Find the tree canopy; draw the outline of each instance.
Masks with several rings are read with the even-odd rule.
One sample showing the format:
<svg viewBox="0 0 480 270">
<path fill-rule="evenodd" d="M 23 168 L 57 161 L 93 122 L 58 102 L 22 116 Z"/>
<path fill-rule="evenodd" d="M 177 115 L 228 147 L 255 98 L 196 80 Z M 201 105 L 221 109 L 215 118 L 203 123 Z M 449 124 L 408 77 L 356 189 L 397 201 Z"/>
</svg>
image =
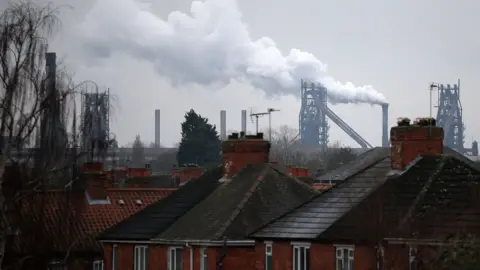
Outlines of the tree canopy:
<svg viewBox="0 0 480 270">
<path fill-rule="evenodd" d="M 194 163 L 206 167 L 219 165 L 221 158 L 221 141 L 216 130 L 216 126 L 209 123 L 207 118 L 205 118 L 198 114 L 192 109 L 185 114 L 185 120 L 181 125 L 182 132 L 181 133 L 182 137 L 179 146 L 177 154 L 177 162 L 179 165 L 183 164 Z"/>
</svg>

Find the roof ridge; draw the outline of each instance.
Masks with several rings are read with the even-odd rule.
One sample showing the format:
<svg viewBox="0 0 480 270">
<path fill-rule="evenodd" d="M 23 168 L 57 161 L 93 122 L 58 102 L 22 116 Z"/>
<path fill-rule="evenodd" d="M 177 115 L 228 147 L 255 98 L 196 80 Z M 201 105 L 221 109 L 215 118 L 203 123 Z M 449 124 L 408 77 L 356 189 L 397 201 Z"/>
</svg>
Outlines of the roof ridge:
<svg viewBox="0 0 480 270">
<path fill-rule="evenodd" d="M 228 220 L 225 223 L 218 231 L 214 236 L 215 239 L 218 239 L 228 228 L 233 222 L 243 209 L 246 204 L 256 190 L 259 185 L 262 181 L 267 173 L 270 167 L 266 166 L 258 176 L 257 179 L 252 185 L 250 189 L 244 196 L 237 207 L 232 213 Z"/>
<path fill-rule="evenodd" d="M 429 178 L 418 194 L 415 198 L 412 203 L 409 207 L 405 215 L 400 222 L 397 228 L 397 229 L 401 229 L 406 223 L 408 219 L 410 219 L 413 214 L 413 212 L 423 199 L 428 191 L 431 187 L 441 172 L 444 168 L 448 159 L 449 160 L 453 157 L 450 157 L 446 155 L 442 155 L 440 161 L 435 168 L 434 172 Z"/>
</svg>

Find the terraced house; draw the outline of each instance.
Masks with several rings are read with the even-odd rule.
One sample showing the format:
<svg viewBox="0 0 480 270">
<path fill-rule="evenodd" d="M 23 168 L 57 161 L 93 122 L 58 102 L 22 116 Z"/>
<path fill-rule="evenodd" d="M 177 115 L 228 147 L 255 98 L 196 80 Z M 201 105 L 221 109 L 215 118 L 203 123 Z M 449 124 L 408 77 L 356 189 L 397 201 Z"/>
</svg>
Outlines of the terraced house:
<svg viewBox="0 0 480 270">
<path fill-rule="evenodd" d="M 479 187 L 480 173 L 469 160 L 449 149 L 443 147 L 443 129 L 436 127 L 433 119 L 424 119 L 412 124 L 408 121 L 402 121 L 391 129 L 391 148 L 374 148 L 362 155 L 355 161 L 322 177 L 330 177 L 338 183 L 327 191 L 319 192 L 295 178 L 268 163 L 269 144 L 261 135 L 249 136 L 234 134 L 223 144 L 223 166 L 205 173 L 202 177 L 189 182 L 166 198 L 153 204 L 103 233 L 99 238 L 104 247 L 105 270 L 127 270 L 167 269 L 171 270 L 244 269 L 344 270 L 361 269 L 422 269 L 422 264 L 436 260 L 438 247 L 451 245 L 451 236 L 466 234 L 479 235 Z"/>
</svg>

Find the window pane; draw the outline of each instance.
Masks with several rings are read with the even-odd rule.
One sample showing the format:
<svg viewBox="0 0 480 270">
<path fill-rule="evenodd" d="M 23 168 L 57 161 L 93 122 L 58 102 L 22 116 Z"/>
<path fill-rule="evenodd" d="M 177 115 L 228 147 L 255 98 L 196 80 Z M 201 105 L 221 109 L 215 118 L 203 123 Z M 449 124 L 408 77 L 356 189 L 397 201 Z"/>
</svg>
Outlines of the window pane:
<svg viewBox="0 0 480 270">
<path fill-rule="evenodd" d="M 339 259 L 337 259 L 336 270 L 343 270 L 343 262 L 341 258 Z"/>
<path fill-rule="evenodd" d="M 169 264 L 169 270 L 174 270 L 175 268 L 175 249 L 170 249 Z"/>
<path fill-rule="evenodd" d="M 116 270 L 117 268 L 117 258 L 118 246 L 114 245 L 113 247 L 112 256 L 112 270 Z"/>
<path fill-rule="evenodd" d="M 175 264 L 176 268 L 173 270 L 182 270 L 183 268 L 183 254 L 182 249 L 179 248 L 175 250 Z"/>
<path fill-rule="evenodd" d="M 294 259 L 293 257 L 294 270 L 300 270 L 299 267 L 299 256 L 298 258 L 299 249 L 296 247 L 294 247 L 294 254 L 293 252 Z"/>
<path fill-rule="evenodd" d="M 267 255 L 266 258 L 265 266 L 265 270 L 272 270 L 272 255 Z"/>
<path fill-rule="evenodd" d="M 202 248 L 201 251 L 201 270 L 207 270 L 207 260 L 208 262 L 207 255 L 207 248 Z"/>
<path fill-rule="evenodd" d="M 305 248 L 305 270 L 306 270 L 310 269 L 309 265 L 310 259 L 310 250 L 309 248 Z"/>
<path fill-rule="evenodd" d="M 300 270 L 305 270 L 305 249 L 306 248 L 302 247 L 298 249 L 300 250 L 300 252 L 299 256 L 300 262 Z"/>
</svg>

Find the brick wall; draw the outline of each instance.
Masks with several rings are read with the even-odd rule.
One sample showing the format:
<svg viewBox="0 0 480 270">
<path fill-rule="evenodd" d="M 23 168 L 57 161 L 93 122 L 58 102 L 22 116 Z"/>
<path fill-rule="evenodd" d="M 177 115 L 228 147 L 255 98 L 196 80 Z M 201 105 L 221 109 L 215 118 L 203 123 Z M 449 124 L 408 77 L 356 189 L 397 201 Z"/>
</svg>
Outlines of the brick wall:
<svg viewBox="0 0 480 270">
<path fill-rule="evenodd" d="M 233 270 L 244 269 L 265 270 L 265 245 L 262 243 L 257 243 L 255 247 L 228 247 L 227 251 L 227 255 L 224 260 L 224 270 Z M 335 246 L 326 244 L 312 244 L 310 247 L 310 270 L 336 270 Z M 272 245 L 272 264 L 273 270 L 288 270 L 292 269 L 292 246 L 290 242 L 274 242 Z M 362 246 L 356 246 L 354 255 L 355 259 L 354 264 L 355 269 L 370 270 L 376 269 L 376 252 L 374 248 Z M 148 270 L 167 269 L 168 263 L 168 246 L 158 245 L 150 245 L 148 249 Z M 119 244 L 118 249 L 119 266 L 117 270 L 133 270 L 133 261 L 134 245 L 130 244 Z M 222 248 L 214 247 L 207 248 L 207 259 L 208 269 L 215 270 L 217 262 L 223 252 Z M 112 270 L 112 244 L 104 244 L 105 266 L 104 270 Z M 193 270 L 200 270 L 201 256 L 201 247 L 193 247 Z M 184 265 L 183 270 L 190 270 L 190 248 L 186 246 L 183 250 Z M 402 259 L 405 250 L 392 250 L 389 254 L 389 257 L 395 256 Z"/>
</svg>

